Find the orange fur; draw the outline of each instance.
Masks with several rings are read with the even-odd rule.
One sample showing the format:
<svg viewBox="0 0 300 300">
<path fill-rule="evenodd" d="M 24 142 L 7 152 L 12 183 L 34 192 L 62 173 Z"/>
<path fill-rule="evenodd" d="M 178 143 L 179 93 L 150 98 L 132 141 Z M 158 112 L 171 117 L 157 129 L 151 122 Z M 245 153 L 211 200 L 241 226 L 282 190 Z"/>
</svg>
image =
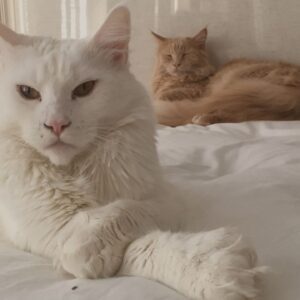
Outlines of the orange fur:
<svg viewBox="0 0 300 300">
<path fill-rule="evenodd" d="M 195 38 L 166 39 L 155 34 L 159 42 L 156 67 L 153 80 L 154 104 L 159 124 L 175 126 L 191 123 L 203 125 L 224 122 L 238 122 L 254 120 L 300 120 L 300 67 L 289 63 L 262 61 L 244 59 L 234 60 L 223 66 L 212 77 L 212 68 L 205 50 L 206 28 L 196 36 L 202 36 L 202 44 L 193 44 Z M 180 72 L 171 72 L 170 64 L 175 62 L 164 59 L 169 51 L 175 58 L 190 47 L 196 51 L 198 45 L 199 56 L 198 54 L 199 64 L 187 63 L 185 69 Z M 202 71 L 203 76 L 192 82 L 191 78 Z M 186 61 L 190 60 L 187 54 Z"/>
</svg>

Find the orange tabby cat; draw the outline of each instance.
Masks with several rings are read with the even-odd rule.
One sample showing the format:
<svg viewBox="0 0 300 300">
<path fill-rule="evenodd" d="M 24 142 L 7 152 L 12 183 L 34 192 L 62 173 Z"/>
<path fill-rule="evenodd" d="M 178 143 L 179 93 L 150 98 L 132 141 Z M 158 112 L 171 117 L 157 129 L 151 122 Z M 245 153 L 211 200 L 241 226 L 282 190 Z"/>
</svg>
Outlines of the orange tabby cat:
<svg viewBox="0 0 300 300">
<path fill-rule="evenodd" d="M 152 84 L 155 101 L 154 104 L 158 120 L 162 124 L 174 126 L 182 124 L 186 118 L 186 114 L 181 111 L 177 112 L 177 106 L 180 100 L 181 105 L 186 101 L 198 101 L 203 95 L 207 85 L 209 77 L 214 73 L 214 68 L 208 59 L 208 55 L 205 46 L 207 34 L 207 29 L 205 28 L 192 38 L 175 38 L 173 39 L 165 38 L 153 32 L 152 33 L 158 42 L 158 51 L 156 59 L 156 65 Z"/>
<path fill-rule="evenodd" d="M 154 104 L 159 124 L 174 126 L 192 123 L 202 125 L 224 122 L 238 122 L 254 120 L 300 120 L 300 67 L 292 64 L 277 62 L 260 61 L 243 59 L 232 61 L 222 67 L 214 74 L 214 69 L 209 60 L 205 45 L 207 34 L 207 29 L 203 29 L 193 38 L 165 38 L 153 32 L 158 42 L 157 60 L 153 80 Z"/>
</svg>

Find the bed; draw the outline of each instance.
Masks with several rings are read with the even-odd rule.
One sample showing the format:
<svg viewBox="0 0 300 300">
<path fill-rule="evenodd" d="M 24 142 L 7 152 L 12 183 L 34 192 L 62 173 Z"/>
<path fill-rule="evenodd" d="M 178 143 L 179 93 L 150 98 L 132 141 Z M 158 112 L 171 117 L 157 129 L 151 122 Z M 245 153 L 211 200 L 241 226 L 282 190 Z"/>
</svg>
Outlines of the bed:
<svg viewBox="0 0 300 300">
<path fill-rule="evenodd" d="M 257 249 L 261 264 L 270 266 L 271 270 L 264 280 L 264 291 L 263 300 L 298 300 L 300 296 L 300 122 L 253 122 L 237 124 L 217 124 L 205 127 L 191 125 L 174 128 L 162 127 L 158 129 L 158 148 L 162 164 L 167 178 L 185 191 L 187 208 L 188 230 L 207 230 L 223 226 L 236 226 Z M 16 249 L 2 240 L 0 246 L 0 300 L 58 300 L 62 299 L 91 300 L 182 300 L 186 298 L 161 284 L 140 278 L 119 278 L 100 280 L 83 280 L 68 278 L 56 273 L 48 260 Z"/>
</svg>

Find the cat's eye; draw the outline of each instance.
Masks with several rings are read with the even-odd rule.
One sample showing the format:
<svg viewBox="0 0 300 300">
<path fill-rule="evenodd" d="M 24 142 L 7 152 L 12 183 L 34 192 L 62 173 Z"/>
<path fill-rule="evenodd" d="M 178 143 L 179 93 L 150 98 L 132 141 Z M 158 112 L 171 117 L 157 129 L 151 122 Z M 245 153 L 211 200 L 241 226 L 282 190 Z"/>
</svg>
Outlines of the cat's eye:
<svg viewBox="0 0 300 300">
<path fill-rule="evenodd" d="M 39 92 L 35 89 L 29 86 L 25 85 L 17 85 L 17 90 L 22 97 L 27 100 L 40 100 L 41 98 L 41 96 Z"/>
<path fill-rule="evenodd" d="M 77 86 L 72 92 L 72 98 L 74 99 L 78 97 L 83 97 L 87 96 L 92 93 L 92 92 L 94 89 L 97 82 L 96 80 L 92 80 L 85 82 Z"/>
<path fill-rule="evenodd" d="M 165 55 L 165 58 L 169 60 L 173 59 L 172 58 L 172 55 L 168 54 L 170 55 Z"/>
</svg>

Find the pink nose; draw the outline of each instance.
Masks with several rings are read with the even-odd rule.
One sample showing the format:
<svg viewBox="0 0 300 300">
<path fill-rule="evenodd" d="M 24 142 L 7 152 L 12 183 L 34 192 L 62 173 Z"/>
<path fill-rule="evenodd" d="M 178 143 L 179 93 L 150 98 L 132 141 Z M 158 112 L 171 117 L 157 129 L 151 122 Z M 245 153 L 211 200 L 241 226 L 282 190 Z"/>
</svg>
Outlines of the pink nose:
<svg viewBox="0 0 300 300">
<path fill-rule="evenodd" d="M 44 127 L 52 131 L 55 135 L 59 137 L 64 130 L 65 129 L 71 125 L 71 122 L 69 121 L 52 121 L 48 123 L 44 123 Z"/>
</svg>

